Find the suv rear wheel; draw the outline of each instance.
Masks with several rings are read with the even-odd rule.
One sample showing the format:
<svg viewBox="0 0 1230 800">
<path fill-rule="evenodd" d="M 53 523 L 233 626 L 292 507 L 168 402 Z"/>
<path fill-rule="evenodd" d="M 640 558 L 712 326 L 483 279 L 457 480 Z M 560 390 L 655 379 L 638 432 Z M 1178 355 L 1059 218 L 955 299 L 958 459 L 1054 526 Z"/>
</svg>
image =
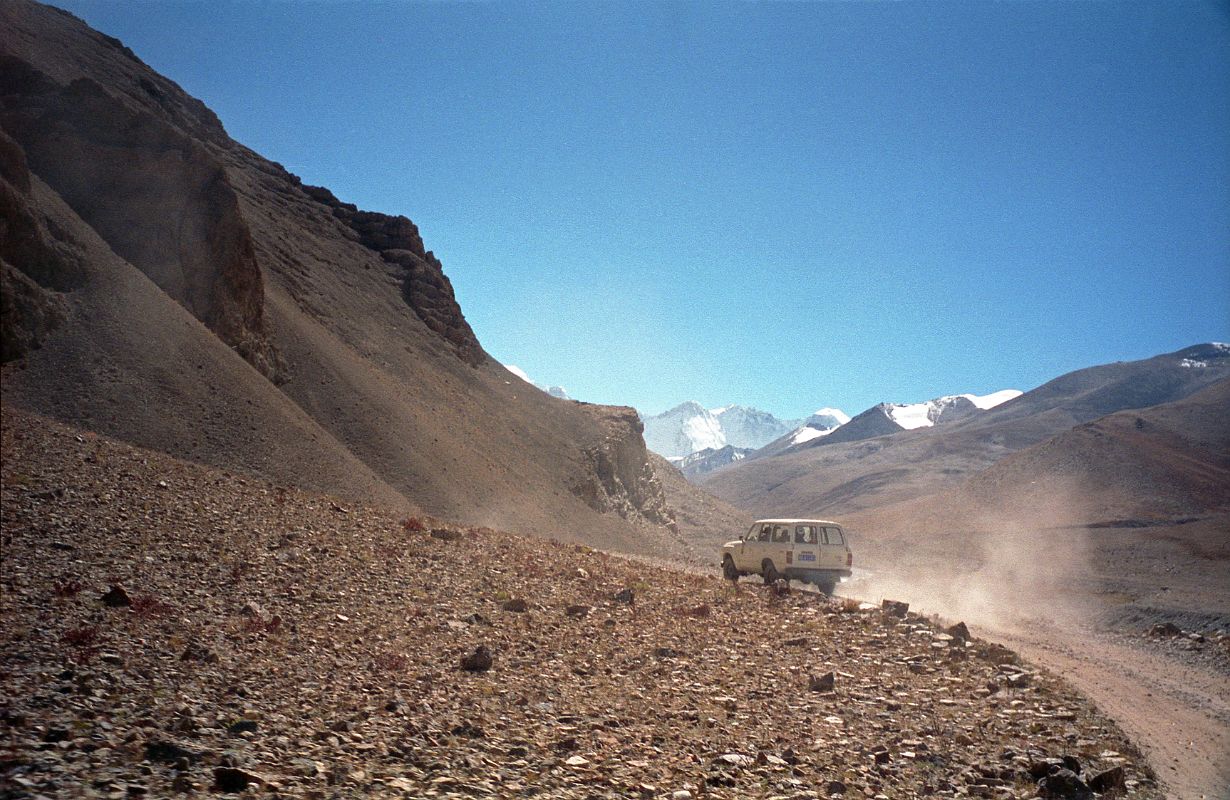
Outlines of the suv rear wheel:
<svg viewBox="0 0 1230 800">
<path fill-rule="evenodd" d="M 765 585 L 772 585 L 781 577 L 775 567 L 774 563 L 767 558 L 762 565 L 762 574 Z"/>
</svg>

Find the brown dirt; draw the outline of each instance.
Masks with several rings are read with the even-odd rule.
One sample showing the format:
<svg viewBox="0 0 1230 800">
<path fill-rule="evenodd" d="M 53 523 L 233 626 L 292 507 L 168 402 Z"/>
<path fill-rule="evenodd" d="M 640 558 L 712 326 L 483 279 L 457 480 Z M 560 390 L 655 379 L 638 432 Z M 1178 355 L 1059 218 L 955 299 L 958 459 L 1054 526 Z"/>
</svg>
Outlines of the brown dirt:
<svg viewBox="0 0 1230 800">
<path fill-rule="evenodd" d="M 519 795 L 532 791 L 550 797 L 818 797 L 840 789 L 850 796 L 1030 796 L 1038 791 L 1027 770 L 1047 758 L 1074 757 L 1087 775 L 1122 764 L 1133 797 L 1158 797 L 1151 774 L 1119 729 L 1062 681 L 983 641 L 957 647 L 917 614 L 898 620 L 800 592 L 778 599 L 766 588 L 660 569 L 580 547 L 437 523 L 435 534 L 386 512 L 178 461 L 6 409 L 2 429 L 3 601 L 0 611 L 0 759 L 7 796 L 198 793 L 228 779 L 260 784 L 254 791 L 290 797 Z M 467 672 L 460 662 L 482 644 L 493 654 L 489 672 Z M 100 598 L 113 585 L 123 585 L 133 605 L 110 608 Z M 810 691 L 811 678 L 832 671 L 833 692 Z"/>
</svg>

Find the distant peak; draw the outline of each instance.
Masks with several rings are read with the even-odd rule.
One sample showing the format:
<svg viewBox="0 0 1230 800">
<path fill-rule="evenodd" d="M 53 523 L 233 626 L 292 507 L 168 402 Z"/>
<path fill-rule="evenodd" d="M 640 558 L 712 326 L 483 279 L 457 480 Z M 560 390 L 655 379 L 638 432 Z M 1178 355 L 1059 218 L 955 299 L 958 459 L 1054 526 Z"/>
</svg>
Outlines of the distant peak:
<svg viewBox="0 0 1230 800">
<path fill-rule="evenodd" d="M 693 400 L 689 400 L 683 402 L 660 415 L 661 416 L 683 412 L 695 414 L 703 414 L 709 412 L 699 403 Z"/>
<path fill-rule="evenodd" d="M 505 364 L 503 366 L 511 373 L 528 383 L 533 383 L 533 382 L 525 371 L 515 365 Z"/>
<path fill-rule="evenodd" d="M 979 409 L 986 410 L 1002 404 L 1022 394 L 1022 391 L 1014 389 L 1007 389 L 980 396 L 968 394 L 959 395 L 974 403 Z"/>
<path fill-rule="evenodd" d="M 836 421 L 839 425 L 843 425 L 849 422 L 851 417 L 840 409 L 829 407 L 825 407 L 816 410 L 811 416 L 812 419 L 819 418 L 830 418 Z"/>
</svg>

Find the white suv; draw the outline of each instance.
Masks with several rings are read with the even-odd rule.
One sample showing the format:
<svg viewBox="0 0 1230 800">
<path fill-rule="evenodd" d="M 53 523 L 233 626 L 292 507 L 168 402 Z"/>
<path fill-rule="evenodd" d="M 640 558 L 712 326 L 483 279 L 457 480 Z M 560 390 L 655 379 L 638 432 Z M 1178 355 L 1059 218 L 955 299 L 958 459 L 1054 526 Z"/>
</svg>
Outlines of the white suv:
<svg viewBox="0 0 1230 800">
<path fill-rule="evenodd" d="M 767 585 L 779 579 L 794 579 L 815 584 L 823 592 L 830 595 L 840 579 L 851 575 L 852 555 L 844 532 L 839 524 L 831 521 L 810 519 L 765 519 L 756 521 L 742 539 L 728 542 L 722 546 L 723 573 L 728 580 L 736 581 L 741 575 L 756 574 L 762 576 Z"/>
</svg>

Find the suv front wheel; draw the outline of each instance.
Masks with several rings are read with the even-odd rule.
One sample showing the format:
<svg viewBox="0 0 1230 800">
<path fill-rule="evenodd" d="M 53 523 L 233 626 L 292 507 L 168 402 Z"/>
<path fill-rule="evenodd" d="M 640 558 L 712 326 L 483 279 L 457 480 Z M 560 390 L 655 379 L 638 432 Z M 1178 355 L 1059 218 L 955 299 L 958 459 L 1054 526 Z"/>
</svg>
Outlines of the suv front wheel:
<svg viewBox="0 0 1230 800">
<path fill-rule="evenodd" d="M 723 564 L 723 574 L 726 579 L 736 583 L 740 574 L 735 565 L 731 556 L 727 555 L 724 559 Z"/>
</svg>

